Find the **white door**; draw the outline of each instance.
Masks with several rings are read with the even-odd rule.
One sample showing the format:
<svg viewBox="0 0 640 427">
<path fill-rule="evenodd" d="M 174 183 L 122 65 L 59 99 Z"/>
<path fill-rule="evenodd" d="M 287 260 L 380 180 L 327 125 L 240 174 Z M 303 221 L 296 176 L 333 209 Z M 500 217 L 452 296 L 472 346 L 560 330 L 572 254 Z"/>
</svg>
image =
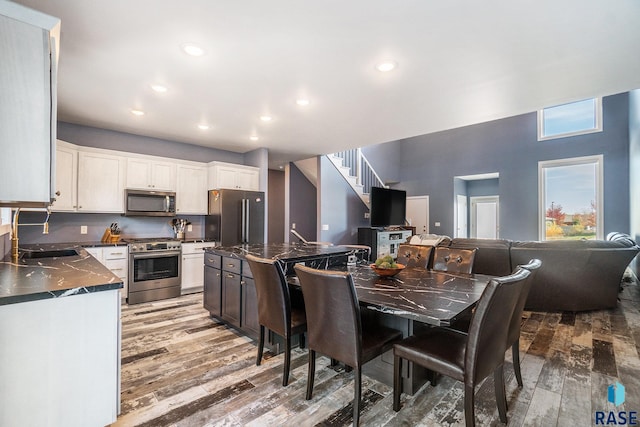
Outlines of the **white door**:
<svg viewBox="0 0 640 427">
<path fill-rule="evenodd" d="M 471 197 L 471 229 L 472 233 L 471 237 L 475 238 L 494 239 L 498 238 L 499 234 L 499 200 L 498 196 L 489 196 L 487 197 Z"/>
<path fill-rule="evenodd" d="M 464 195 L 456 195 L 456 224 L 455 233 L 454 237 L 463 238 L 468 238 L 468 225 L 467 221 L 468 213 L 467 197 Z"/>
<path fill-rule="evenodd" d="M 416 227 L 416 234 L 422 234 L 429 233 L 429 196 L 414 196 L 406 198 L 406 219 L 409 225 Z"/>
</svg>

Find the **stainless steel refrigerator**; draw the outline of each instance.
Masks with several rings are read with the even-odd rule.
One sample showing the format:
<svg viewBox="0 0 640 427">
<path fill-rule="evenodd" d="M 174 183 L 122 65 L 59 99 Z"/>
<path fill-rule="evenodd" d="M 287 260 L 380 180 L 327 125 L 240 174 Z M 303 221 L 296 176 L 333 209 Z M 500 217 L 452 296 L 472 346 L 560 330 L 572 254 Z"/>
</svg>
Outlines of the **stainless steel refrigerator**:
<svg viewBox="0 0 640 427">
<path fill-rule="evenodd" d="M 216 241 L 220 246 L 231 246 L 246 243 L 265 243 L 265 201 L 263 192 L 225 189 L 209 191 L 209 201 L 208 214 L 205 218 L 205 237 Z"/>
</svg>

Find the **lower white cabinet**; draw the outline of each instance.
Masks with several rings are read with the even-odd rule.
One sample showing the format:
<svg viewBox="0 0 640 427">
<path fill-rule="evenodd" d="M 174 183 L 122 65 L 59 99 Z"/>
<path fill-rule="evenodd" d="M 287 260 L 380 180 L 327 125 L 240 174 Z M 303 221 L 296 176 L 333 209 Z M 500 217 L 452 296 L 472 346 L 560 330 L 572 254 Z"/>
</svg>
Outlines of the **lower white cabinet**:
<svg viewBox="0 0 640 427">
<path fill-rule="evenodd" d="M 183 294 L 199 292 L 203 291 L 204 285 L 204 252 L 203 248 L 214 246 L 214 242 L 200 242 L 196 243 L 182 243 L 182 263 L 181 286 L 181 293 Z"/>
<path fill-rule="evenodd" d="M 128 246 L 106 246 L 104 247 L 86 247 L 85 249 L 112 272 L 122 280 L 124 285 L 121 291 L 122 291 L 121 298 L 126 298 L 128 290 Z"/>
</svg>

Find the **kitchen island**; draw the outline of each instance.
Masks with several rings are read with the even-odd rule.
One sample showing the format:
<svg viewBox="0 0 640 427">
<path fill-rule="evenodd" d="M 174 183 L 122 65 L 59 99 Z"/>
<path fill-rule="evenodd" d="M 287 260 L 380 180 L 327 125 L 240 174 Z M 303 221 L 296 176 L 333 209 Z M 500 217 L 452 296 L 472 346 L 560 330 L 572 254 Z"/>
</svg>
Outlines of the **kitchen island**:
<svg viewBox="0 0 640 427">
<path fill-rule="evenodd" d="M 59 425 L 72 426 L 105 425 L 115 422 L 119 407 L 120 328 L 120 290 L 123 286 L 121 279 L 114 275 L 79 245 L 36 245 L 29 251 L 21 251 L 22 258 L 15 262 L 9 257 L 0 261 L 0 425 Z"/>
</svg>

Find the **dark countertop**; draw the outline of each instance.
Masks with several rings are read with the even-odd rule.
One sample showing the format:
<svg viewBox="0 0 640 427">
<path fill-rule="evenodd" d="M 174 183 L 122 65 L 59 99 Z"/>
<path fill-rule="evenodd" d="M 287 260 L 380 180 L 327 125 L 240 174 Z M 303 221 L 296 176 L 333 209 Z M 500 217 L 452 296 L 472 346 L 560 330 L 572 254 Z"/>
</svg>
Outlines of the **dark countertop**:
<svg viewBox="0 0 640 427">
<path fill-rule="evenodd" d="M 278 244 L 254 244 L 230 246 L 220 246 L 205 249 L 205 252 L 224 256 L 228 257 L 244 259 L 247 254 L 259 257 L 290 262 L 296 262 L 320 257 L 342 255 L 352 252 L 352 248 L 341 246 L 327 246 L 311 244 L 293 243 L 280 243 Z"/>
<path fill-rule="evenodd" d="M 26 250 L 36 251 L 43 250 L 76 249 L 79 255 L 53 258 L 25 259 L 19 259 L 17 263 L 13 262 L 10 256 L 0 260 L 0 305 L 3 305 L 96 292 L 123 288 L 123 282 L 84 249 L 86 242 L 79 244 L 38 244 L 21 246 L 21 251 Z M 108 246 L 115 244 L 102 244 Z"/>
</svg>

